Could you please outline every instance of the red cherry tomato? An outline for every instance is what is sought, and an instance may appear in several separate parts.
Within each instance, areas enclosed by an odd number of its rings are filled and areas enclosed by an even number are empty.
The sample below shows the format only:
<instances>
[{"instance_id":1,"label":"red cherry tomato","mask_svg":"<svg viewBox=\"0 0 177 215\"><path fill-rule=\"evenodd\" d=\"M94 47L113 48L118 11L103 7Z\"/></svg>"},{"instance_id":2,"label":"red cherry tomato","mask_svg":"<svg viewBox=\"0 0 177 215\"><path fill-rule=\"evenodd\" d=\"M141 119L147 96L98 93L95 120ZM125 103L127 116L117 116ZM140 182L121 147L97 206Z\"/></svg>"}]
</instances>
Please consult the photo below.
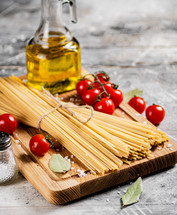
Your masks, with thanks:
<instances>
[{"instance_id":1,"label":"red cherry tomato","mask_svg":"<svg viewBox=\"0 0 177 215\"><path fill-rule=\"evenodd\" d=\"M84 92L82 96L82 98L83 102L89 105L93 106L97 100L97 96L102 92L98 89L96 87L95 89L91 89Z\"/></svg>"},{"instance_id":2,"label":"red cherry tomato","mask_svg":"<svg viewBox=\"0 0 177 215\"><path fill-rule=\"evenodd\" d=\"M88 91L88 86L93 82L91 80L85 79L86 80L81 80L77 83L76 88L77 92L81 97L84 91L85 92L87 89Z\"/></svg>"},{"instance_id":3,"label":"red cherry tomato","mask_svg":"<svg viewBox=\"0 0 177 215\"><path fill-rule=\"evenodd\" d=\"M107 82L111 79L110 78L106 73L100 73L96 74L96 75L101 82ZM96 82L96 79L95 80Z\"/></svg>"},{"instance_id":4,"label":"red cherry tomato","mask_svg":"<svg viewBox=\"0 0 177 215\"><path fill-rule=\"evenodd\" d=\"M130 101L127 103L138 112L141 114L143 113L146 107L146 104L143 98L135 96L135 98L134 96L131 100L130 98Z\"/></svg>"},{"instance_id":5,"label":"red cherry tomato","mask_svg":"<svg viewBox=\"0 0 177 215\"><path fill-rule=\"evenodd\" d=\"M50 144L49 143L46 139L42 134L36 134L38 135L34 135L30 140L29 146L31 151L34 155L41 156L48 152L49 148L50 148Z\"/></svg>"},{"instance_id":6,"label":"red cherry tomato","mask_svg":"<svg viewBox=\"0 0 177 215\"><path fill-rule=\"evenodd\" d=\"M118 107L123 100L123 95L122 91L118 90L119 89L114 89L111 87L107 85L104 86L104 87L106 91L110 96L109 98L114 102L116 108L117 107ZM104 93L103 97L107 97L108 96Z\"/></svg>"},{"instance_id":7,"label":"red cherry tomato","mask_svg":"<svg viewBox=\"0 0 177 215\"><path fill-rule=\"evenodd\" d=\"M110 115L114 113L115 107L114 103L111 99L107 98L102 98L101 101L97 102L95 105L94 109L97 111L105 113L110 114Z\"/></svg>"},{"instance_id":8,"label":"red cherry tomato","mask_svg":"<svg viewBox=\"0 0 177 215\"><path fill-rule=\"evenodd\" d=\"M0 131L2 131L10 134L14 132L16 130L17 126L17 121L15 117L13 115L5 113L6 114L2 114L0 117Z\"/></svg>"},{"instance_id":9,"label":"red cherry tomato","mask_svg":"<svg viewBox=\"0 0 177 215\"><path fill-rule=\"evenodd\" d=\"M148 107L147 106L146 113L146 118L152 123L156 125L157 125L163 120L165 116L165 112L164 108L158 105L152 105Z\"/></svg>"},{"instance_id":10,"label":"red cherry tomato","mask_svg":"<svg viewBox=\"0 0 177 215\"><path fill-rule=\"evenodd\" d=\"M100 83L96 81L91 84L91 85L93 88L97 88L98 89L102 92L103 92L103 89ZM107 81L109 82L103 81L100 82L105 86L107 86L111 87L111 82Z\"/></svg>"}]
</instances>

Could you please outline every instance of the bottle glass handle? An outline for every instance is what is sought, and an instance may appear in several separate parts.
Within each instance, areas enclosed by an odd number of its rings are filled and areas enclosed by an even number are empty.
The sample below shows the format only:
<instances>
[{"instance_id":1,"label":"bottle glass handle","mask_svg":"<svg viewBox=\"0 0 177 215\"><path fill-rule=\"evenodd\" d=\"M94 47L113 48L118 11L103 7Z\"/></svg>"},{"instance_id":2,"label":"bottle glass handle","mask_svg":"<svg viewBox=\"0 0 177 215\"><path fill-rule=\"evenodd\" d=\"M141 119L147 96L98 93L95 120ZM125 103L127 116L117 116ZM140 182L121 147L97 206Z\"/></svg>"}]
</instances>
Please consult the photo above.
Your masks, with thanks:
<instances>
[{"instance_id":1,"label":"bottle glass handle","mask_svg":"<svg viewBox=\"0 0 177 215\"><path fill-rule=\"evenodd\" d=\"M76 0L67 0L62 3L64 4L68 3L69 4L70 12L71 21L74 23L77 23L77 19L76 4Z\"/></svg>"}]
</instances>

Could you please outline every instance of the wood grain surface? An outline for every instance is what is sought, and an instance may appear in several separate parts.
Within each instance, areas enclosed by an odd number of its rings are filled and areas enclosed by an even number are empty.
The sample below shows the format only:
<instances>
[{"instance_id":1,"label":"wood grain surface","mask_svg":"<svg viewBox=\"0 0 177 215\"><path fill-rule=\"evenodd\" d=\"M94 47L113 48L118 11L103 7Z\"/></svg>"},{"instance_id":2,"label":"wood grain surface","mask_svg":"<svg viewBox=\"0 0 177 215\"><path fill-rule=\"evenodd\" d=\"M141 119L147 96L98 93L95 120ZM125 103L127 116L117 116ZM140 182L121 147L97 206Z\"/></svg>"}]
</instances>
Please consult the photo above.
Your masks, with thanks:
<instances>
[{"instance_id":1,"label":"wood grain surface","mask_svg":"<svg viewBox=\"0 0 177 215\"><path fill-rule=\"evenodd\" d=\"M63 157L67 155L75 163L71 166L75 169L69 171L65 174L57 174L50 170L48 164L52 154L57 152L52 148L45 156L39 157L32 154L29 148L29 142L32 136L40 132L39 130L22 125L15 131L13 136L19 143L17 144L14 140L13 149L19 165L19 170L30 183L43 195L45 199L54 204L62 204L111 187L122 183L130 181L139 177L150 174L154 172L174 166L177 162L177 144L171 140L158 147L153 149L152 158L146 158L133 162L129 165L123 164L118 171L102 175L97 175L89 174L83 177L78 177L78 170L84 170L86 173L87 169L76 159L71 158L71 154L65 149L61 149L60 153ZM152 124L127 104L128 103L122 102L119 108L116 109L114 115L121 117L128 118L143 123ZM59 95L64 101L71 101L72 97L77 97L79 102L79 98L75 90ZM82 76L89 73L84 69L82 69ZM171 144L171 148L167 147L167 144ZM25 78L23 75L21 78Z\"/></svg>"}]
</instances>

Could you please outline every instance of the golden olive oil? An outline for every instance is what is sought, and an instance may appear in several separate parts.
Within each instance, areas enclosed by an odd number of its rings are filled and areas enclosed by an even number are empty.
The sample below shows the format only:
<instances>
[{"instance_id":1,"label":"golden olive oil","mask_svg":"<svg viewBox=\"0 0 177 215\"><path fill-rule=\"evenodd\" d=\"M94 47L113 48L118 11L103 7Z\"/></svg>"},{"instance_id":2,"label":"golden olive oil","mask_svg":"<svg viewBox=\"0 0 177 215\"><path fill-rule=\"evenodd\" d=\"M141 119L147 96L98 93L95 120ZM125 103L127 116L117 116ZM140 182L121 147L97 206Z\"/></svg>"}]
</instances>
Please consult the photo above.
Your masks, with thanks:
<instances>
[{"instance_id":1,"label":"golden olive oil","mask_svg":"<svg viewBox=\"0 0 177 215\"><path fill-rule=\"evenodd\" d=\"M75 38L67 39L65 35L60 35L57 33L49 32L50 37L45 40L42 36L39 42L35 42L34 37L30 40L27 46L26 51L27 71L28 85L40 90L42 86L53 94L60 92L69 91L75 89L77 83L80 77L81 64L80 55L80 48L79 44Z\"/></svg>"}]
</instances>

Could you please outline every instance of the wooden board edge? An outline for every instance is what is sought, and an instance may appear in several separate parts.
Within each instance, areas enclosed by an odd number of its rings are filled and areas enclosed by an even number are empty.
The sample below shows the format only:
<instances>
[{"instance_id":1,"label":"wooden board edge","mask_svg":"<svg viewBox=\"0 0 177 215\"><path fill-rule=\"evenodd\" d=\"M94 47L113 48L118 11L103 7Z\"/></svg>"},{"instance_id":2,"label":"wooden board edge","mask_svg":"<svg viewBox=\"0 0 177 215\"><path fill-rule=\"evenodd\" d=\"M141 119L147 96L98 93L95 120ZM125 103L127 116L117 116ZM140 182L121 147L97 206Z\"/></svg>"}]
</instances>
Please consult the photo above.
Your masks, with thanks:
<instances>
[{"instance_id":1,"label":"wooden board edge","mask_svg":"<svg viewBox=\"0 0 177 215\"><path fill-rule=\"evenodd\" d=\"M174 166L177 161L177 151L172 152L169 154L164 155L160 157L155 158L120 170L116 172L111 173L101 176L97 177L92 175L89 180L82 178L82 182L80 184L76 179L76 177L72 177L72 179L66 179L74 184L73 186L62 189L62 185L60 189L58 184L62 182L54 182L40 166L32 161L30 157L26 154L22 148L15 144L15 149L17 162L19 166L20 171L24 176L42 195L46 200L53 204L61 205L66 203L80 198L115 186L135 179L140 176L145 176L156 172L160 170L169 168ZM36 177L30 177L28 171L32 169ZM19 156L23 156L23 163ZM164 161L168 161L165 163L164 165ZM42 176L44 180L41 179Z\"/></svg>"},{"instance_id":2,"label":"wooden board edge","mask_svg":"<svg viewBox=\"0 0 177 215\"><path fill-rule=\"evenodd\" d=\"M63 204L69 201L74 200L72 199L66 199L65 194L69 191L71 194L71 188L73 193L77 194L79 197L78 193L80 193L80 186L78 182L72 178L69 178L62 181L58 182L52 180L41 166L33 161L30 157L24 150L24 149L14 142L13 143L13 150L15 155L18 168L21 173L26 179L26 180L30 182L35 189L49 202L52 204ZM55 198L56 194L58 195L59 192L59 198L57 198L57 203ZM62 186L66 187L66 189L62 190ZM33 174L28 174L32 171ZM64 183L61 186L60 183Z\"/></svg>"},{"instance_id":3,"label":"wooden board edge","mask_svg":"<svg viewBox=\"0 0 177 215\"><path fill-rule=\"evenodd\" d=\"M124 169L116 172L111 173L107 175L100 176L99 178L91 179L91 180L80 183L79 187L80 191L80 196L78 196L69 201L72 201L80 198L86 196L87 196L92 194L121 184L127 182L129 182L136 179L141 176L142 177L159 171L160 170L164 170L168 168L173 167L177 162L177 150L169 155L165 155L160 158L153 159L143 163L138 164L129 168ZM70 191L70 190L66 189L61 192L56 192L55 194L55 198L60 200L61 196L69 195ZM170 158L170 162L166 162L165 166L164 164L164 160L169 160ZM58 202L56 201L57 204L60 204L59 200ZM151 167L151 166L153 166L153 172ZM159 165L157 167L157 161ZM160 167L163 166L163 168Z\"/></svg>"},{"instance_id":4,"label":"wooden board edge","mask_svg":"<svg viewBox=\"0 0 177 215\"><path fill-rule=\"evenodd\" d=\"M153 160L148 161L142 164L142 163L139 164L132 167L128 168L106 175L100 176L98 179L97 177L93 179L93 178L88 181L83 182L75 186L70 188L64 189L61 191L53 191L52 195L52 199L55 199L54 204L64 204L75 200L101 191L121 184L127 182L134 180L141 176L145 176L159 171L160 170L169 168L174 166L177 161L177 152L175 151L176 152L170 154L170 157L169 155L165 155L161 157L161 159L157 158ZM172 161L166 163L166 165L165 166L163 162L167 159ZM151 166L156 166L156 168L153 168L153 172ZM71 195L71 190L72 188L72 192L75 195ZM156 162L158 162L158 166L157 168ZM80 192L76 193L76 190L78 191ZM68 196L70 197L68 200ZM163 166L163 168L160 167ZM61 201L62 198L62 203Z\"/></svg>"}]
</instances>

